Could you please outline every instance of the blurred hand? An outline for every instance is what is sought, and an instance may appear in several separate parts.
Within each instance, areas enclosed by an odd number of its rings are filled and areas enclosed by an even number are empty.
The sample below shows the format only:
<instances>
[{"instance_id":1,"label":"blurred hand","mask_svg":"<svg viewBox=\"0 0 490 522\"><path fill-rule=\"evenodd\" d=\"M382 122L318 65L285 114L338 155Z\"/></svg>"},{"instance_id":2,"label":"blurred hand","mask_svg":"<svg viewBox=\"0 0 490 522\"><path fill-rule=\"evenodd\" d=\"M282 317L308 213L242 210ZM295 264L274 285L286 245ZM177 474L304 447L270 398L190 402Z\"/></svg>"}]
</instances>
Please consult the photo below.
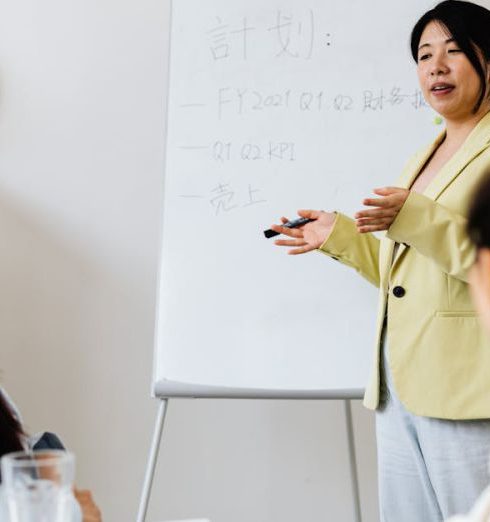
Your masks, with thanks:
<instances>
[{"instance_id":1,"label":"blurred hand","mask_svg":"<svg viewBox=\"0 0 490 522\"><path fill-rule=\"evenodd\" d=\"M271 229L293 239L283 240L277 240L273 243L280 246L294 247L287 252L292 255L307 253L320 247L330 233L336 217L335 213L330 213L322 211L308 210L300 210L297 214L301 217L315 220L297 228L287 228L281 225L272 225ZM282 224L289 221L286 217L281 217Z\"/></svg>"},{"instance_id":2,"label":"blurred hand","mask_svg":"<svg viewBox=\"0 0 490 522\"><path fill-rule=\"evenodd\" d=\"M82 490L74 489L74 495L79 504L80 505L83 517L83 522L102 522L101 512L98 507L93 500L91 492L87 490Z\"/></svg>"},{"instance_id":3,"label":"blurred hand","mask_svg":"<svg viewBox=\"0 0 490 522\"><path fill-rule=\"evenodd\" d=\"M355 215L357 230L361 233L365 233L386 230L390 227L404 204L410 192L408 189L392 187L374 189L374 193L383 197L377 198L363 199L363 205L374 207L375 209L359 211Z\"/></svg>"}]
</instances>

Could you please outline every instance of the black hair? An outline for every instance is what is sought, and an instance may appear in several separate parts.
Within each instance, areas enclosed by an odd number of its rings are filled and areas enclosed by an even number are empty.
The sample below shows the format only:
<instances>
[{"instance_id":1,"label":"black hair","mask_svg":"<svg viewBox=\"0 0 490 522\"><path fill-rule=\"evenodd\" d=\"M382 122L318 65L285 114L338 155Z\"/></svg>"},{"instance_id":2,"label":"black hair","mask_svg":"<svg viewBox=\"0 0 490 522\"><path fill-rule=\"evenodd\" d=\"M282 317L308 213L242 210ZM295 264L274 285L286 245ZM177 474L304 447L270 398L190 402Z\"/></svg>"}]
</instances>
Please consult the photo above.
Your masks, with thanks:
<instances>
[{"instance_id":1,"label":"black hair","mask_svg":"<svg viewBox=\"0 0 490 522\"><path fill-rule=\"evenodd\" d=\"M487 65L490 61L490 11L482 6L467 1L455 0L445 0L424 14L415 25L412 31L410 43L413 59L418 63L418 49L421 36L425 28L429 23L434 22L441 24L448 32L468 59L475 70L480 80L480 91L478 100L473 110L474 114L478 111L485 97L490 95L487 91L488 82L487 77Z\"/></svg>"},{"instance_id":2,"label":"black hair","mask_svg":"<svg viewBox=\"0 0 490 522\"><path fill-rule=\"evenodd\" d=\"M469 236L478 249L483 248L490 248L490 172L484 178L477 187L471 204L468 218L467 229Z\"/></svg>"},{"instance_id":3,"label":"black hair","mask_svg":"<svg viewBox=\"0 0 490 522\"><path fill-rule=\"evenodd\" d=\"M23 450L22 440L24 433L20 422L14 413L5 396L0 392L0 457L10 452Z\"/></svg>"}]
</instances>

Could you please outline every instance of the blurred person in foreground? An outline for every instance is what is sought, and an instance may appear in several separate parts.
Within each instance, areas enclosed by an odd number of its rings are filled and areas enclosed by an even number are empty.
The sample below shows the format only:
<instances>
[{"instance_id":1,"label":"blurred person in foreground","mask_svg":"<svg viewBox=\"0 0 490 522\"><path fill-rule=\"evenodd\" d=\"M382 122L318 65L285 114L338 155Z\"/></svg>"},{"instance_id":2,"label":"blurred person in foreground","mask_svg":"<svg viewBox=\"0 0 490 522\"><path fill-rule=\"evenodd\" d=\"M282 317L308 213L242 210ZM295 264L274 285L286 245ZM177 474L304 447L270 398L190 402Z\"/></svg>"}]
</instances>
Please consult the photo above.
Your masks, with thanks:
<instances>
[{"instance_id":1,"label":"blurred person in foreground","mask_svg":"<svg viewBox=\"0 0 490 522\"><path fill-rule=\"evenodd\" d=\"M42 449L64 449L58 438L54 435L49 433L45 433L40 436L29 437L25 432L22 423L20 415L16 407L4 390L0 387L0 458L5 455L12 452ZM86 490L80 490L74 489L73 512L70 522L101 522L102 520L100 511L94 501L90 492ZM6 522L8 519L6 512L5 500L2 493L1 480L0 476L0 522Z\"/></svg>"},{"instance_id":2,"label":"blurred person in foreground","mask_svg":"<svg viewBox=\"0 0 490 522\"><path fill-rule=\"evenodd\" d=\"M468 233L477 250L476 260L469 274L469 278L471 293L482 322L490 336L490 173L479 185L470 209L467 228ZM480 497L471 512L466 516L456 516L451 518L446 522L490 522L490 484Z\"/></svg>"}]
</instances>

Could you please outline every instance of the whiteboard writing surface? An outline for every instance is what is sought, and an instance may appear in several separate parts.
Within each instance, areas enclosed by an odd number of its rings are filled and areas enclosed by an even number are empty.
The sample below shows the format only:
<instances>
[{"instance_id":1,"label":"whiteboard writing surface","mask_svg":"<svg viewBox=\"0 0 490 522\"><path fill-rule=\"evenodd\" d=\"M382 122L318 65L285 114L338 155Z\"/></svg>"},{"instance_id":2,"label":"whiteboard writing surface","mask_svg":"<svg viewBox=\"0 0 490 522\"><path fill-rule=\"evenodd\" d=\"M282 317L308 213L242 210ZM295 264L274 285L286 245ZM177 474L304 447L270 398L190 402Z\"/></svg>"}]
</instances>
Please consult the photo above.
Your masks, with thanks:
<instances>
[{"instance_id":1,"label":"whiteboard writing surface","mask_svg":"<svg viewBox=\"0 0 490 522\"><path fill-rule=\"evenodd\" d=\"M339 210L352 215L376 186L393 185L408 157L439 132L417 84L415 66L409 54L409 33L416 20L433 3L420 0L409 2L386 0L363 1L235 0L180 0L173 2L160 282L159 288L153 390L156 395L238 395L279 396L288 389L290 396L328 396L364 388L371 360L378 291L347 268L318 252L292 257L264 237L262 231L283 215L293 218L299 208Z\"/></svg>"}]
</instances>

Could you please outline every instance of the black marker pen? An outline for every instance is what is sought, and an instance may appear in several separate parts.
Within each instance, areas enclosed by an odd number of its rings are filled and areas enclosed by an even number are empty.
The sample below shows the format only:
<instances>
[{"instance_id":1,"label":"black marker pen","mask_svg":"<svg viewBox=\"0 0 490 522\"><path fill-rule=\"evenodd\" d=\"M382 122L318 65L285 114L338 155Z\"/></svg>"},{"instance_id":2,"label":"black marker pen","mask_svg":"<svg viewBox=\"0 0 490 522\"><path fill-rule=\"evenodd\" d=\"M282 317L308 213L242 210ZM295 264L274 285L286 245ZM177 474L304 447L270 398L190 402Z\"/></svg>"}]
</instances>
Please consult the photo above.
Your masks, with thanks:
<instances>
[{"instance_id":1,"label":"black marker pen","mask_svg":"<svg viewBox=\"0 0 490 522\"><path fill-rule=\"evenodd\" d=\"M302 217L291 221L286 222L281 226L288 228L294 228L299 227L308 223L314 221L314 219L311 219ZM269 229L264 231L264 234L266 238L270 238L279 235L279 233L271 229Z\"/></svg>"}]
</instances>

